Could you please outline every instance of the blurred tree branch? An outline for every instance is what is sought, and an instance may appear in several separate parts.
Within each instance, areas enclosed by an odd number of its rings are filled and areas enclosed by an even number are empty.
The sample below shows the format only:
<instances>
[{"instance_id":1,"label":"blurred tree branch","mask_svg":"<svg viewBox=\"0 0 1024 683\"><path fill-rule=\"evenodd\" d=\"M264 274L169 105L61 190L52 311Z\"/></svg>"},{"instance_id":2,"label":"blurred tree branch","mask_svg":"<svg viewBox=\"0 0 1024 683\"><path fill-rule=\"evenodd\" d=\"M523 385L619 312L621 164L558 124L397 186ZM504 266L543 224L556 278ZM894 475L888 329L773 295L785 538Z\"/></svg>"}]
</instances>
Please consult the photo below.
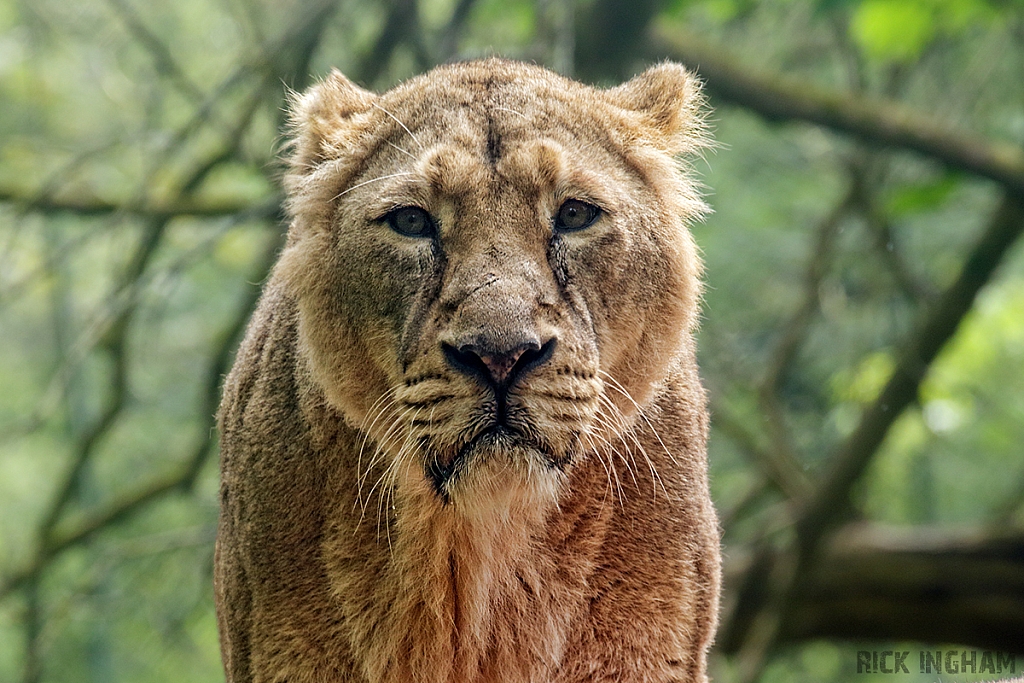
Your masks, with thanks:
<instances>
[{"instance_id":1,"label":"blurred tree branch","mask_svg":"<svg viewBox=\"0 0 1024 683\"><path fill-rule=\"evenodd\" d=\"M221 378L227 370L235 342L255 303L254 286L250 290L216 343L207 374L202 402L202 428L195 447L180 467L96 509L81 509L69 512L79 481L98 446L124 411L130 386L128 334L137 310L146 274L173 218L183 215L277 216L277 202L259 206L201 203L194 196L214 169L235 157L258 108L268 100L271 85L282 77L301 86L308 77L309 63L331 14L339 4L334 1L315 4L283 33L288 45L266 45L271 52L258 59L255 68L247 65L235 71L213 95L203 100L190 120L174 136L141 179L136 199L118 205L93 199L72 202L56 200L57 188L49 186L46 195L26 196L9 190L0 196L0 200L16 204L23 212L134 215L142 217L141 238L130 260L108 298L111 313L97 347L111 362L107 394L99 414L74 442L70 462L35 532L35 552L24 566L0 580L0 599L16 590L25 589L29 607L22 619L27 645L22 679L30 683L40 678L40 616L36 590L40 580L54 558L125 519L149 503L177 490L191 488L212 448L215 431L213 422ZM196 155L165 205L151 202L150 182L155 172L168 167L173 156L215 115L219 97L254 71L261 80L213 150ZM263 279L281 243L275 239L260 262L257 280Z\"/></svg>"},{"instance_id":2,"label":"blurred tree branch","mask_svg":"<svg viewBox=\"0 0 1024 683\"><path fill-rule=\"evenodd\" d=\"M424 70L434 63L423 41L423 33L421 29L418 0L392 0L381 33L372 50L367 53L356 69L365 82L370 83L376 81L381 72L388 66L395 50L403 43L407 43L412 47L419 69ZM457 12L454 18L460 18ZM468 8L461 9L468 12Z\"/></svg>"},{"instance_id":3,"label":"blurred tree branch","mask_svg":"<svg viewBox=\"0 0 1024 683\"><path fill-rule=\"evenodd\" d=\"M851 487L861 475L893 424L907 406L916 400L921 382L940 351L954 334L963 318L972 307L980 290L986 285L1024 230L1024 199L1007 194L1003 198L983 233L964 262L959 276L941 295L914 335L901 347L895 371L879 396L864 413L857 427L831 460L829 468L812 497L801 510L796 527L804 553L812 553L826 530L846 512L837 502L848 500Z\"/></svg>"},{"instance_id":4,"label":"blurred tree branch","mask_svg":"<svg viewBox=\"0 0 1024 683\"><path fill-rule=\"evenodd\" d=\"M0 599L37 580L51 560L63 552L90 540L98 533L125 519L146 505L174 491L191 489L206 459L212 451L216 436L215 423L216 408L219 401L221 380L229 369L235 347L260 293L260 286L250 285L235 310L235 314L215 341L215 350L205 374L201 411L204 420L198 431L199 436L191 453L179 466L96 510L91 511L68 529L59 527L53 529L29 565L6 577L0 584ZM277 238L269 241L267 247L256 268L254 282L262 281L270 269L282 245L283 232L278 232Z\"/></svg>"},{"instance_id":5,"label":"blurred tree branch","mask_svg":"<svg viewBox=\"0 0 1024 683\"><path fill-rule=\"evenodd\" d=\"M934 299L936 292L930 284L917 279L906 261L894 234L893 226L885 213L877 196L877 183L872 177L868 168L862 167L856 170L860 179L853 200L854 208L864 221L869 231L875 238L876 250L902 292L908 298L913 301L927 302Z\"/></svg>"},{"instance_id":6,"label":"blurred tree branch","mask_svg":"<svg viewBox=\"0 0 1024 683\"><path fill-rule=\"evenodd\" d=\"M786 483L784 489L792 501L803 501L810 494L812 485L805 473L791 435L780 396L786 373L790 371L819 306L821 284L829 269L840 227L850 210L857 190L858 181L855 177L850 180L850 187L814 229L816 238L804 277L802 301L789 319L783 324L780 336L771 354L757 393L760 407L764 415L771 444L772 470L776 472L774 478Z\"/></svg>"},{"instance_id":7,"label":"blurred tree branch","mask_svg":"<svg viewBox=\"0 0 1024 683\"><path fill-rule=\"evenodd\" d=\"M236 313L217 340L207 373L201 409L204 421L196 447L180 467L90 513L67 529L60 523L80 475L98 443L123 410L128 383L126 337L136 305L134 296L127 296L126 303L110 321L101 344L114 361L110 396L102 414L79 440L70 468L37 532L37 547L33 559L24 567L0 580L0 599L21 588L34 586L54 557L93 538L98 533L123 520L147 504L177 490L191 488L212 448L215 436L214 421L221 379L228 369L235 344L258 298L259 288L250 286ZM212 170L235 154L258 103L264 99L267 90L257 89L221 148L197 162L182 184L177 196L165 204L148 204L140 199L119 204L94 198L71 200L0 190L0 201L10 202L24 212L135 215L145 219L144 237L112 298L117 300L138 287L171 219L181 216L210 217L231 216L246 219L279 217L279 198L254 206L249 202L202 203L192 196ZM257 60L254 64L277 65L264 79L268 83L282 66L287 80L300 86L306 81L309 62L330 16L339 4L333 0L317 4L284 33L281 41L288 44L294 64L285 64L277 42L266 47L276 53ZM177 133L177 142L166 149L165 158L201 126L219 97L244 77L246 66L231 75L213 96L203 101L192 120ZM270 242L257 268L256 281L263 281L281 246L280 237ZM30 632L25 678L29 681L34 674L36 643L31 619L25 623Z\"/></svg>"},{"instance_id":8,"label":"blurred tree branch","mask_svg":"<svg viewBox=\"0 0 1024 683\"><path fill-rule=\"evenodd\" d=\"M809 498L796 506L794 529L797 538L780 548L764 543L756 553L758 560L751 565L752 574L744 579L737 603L739 610L727 615L722 628L723 646L740 652L746 679L751 681L758 675L768 654L782 634L782 629L795 605L802 585L830 531L850 513L852 488L872 460L895 421L917 397L920 384L938 353L953 335L981 289L990 279L1024 229L1024 204L1008 193L1003 198L982 235L963 265L960 276L943 293L917 330L901 347L896 367L880 395L864 412L857 427L830 458L827 471L821 476ZM970 634L961 634L960 642Z\"/></svg>"},{"instance_id":9,"label":"blurred tree branch","mask_svg":"<svg viewBox=\"0 0 1024 683\"><path fill-rule=\"evenodd\" d=\"M106 0L112 9L125 25L137 43L149 52L152 58L157 72L166 77L183 93L195 102L201 102L204 98L203 92L188 76L178 63L165 43L153 32L145 24L131 5L125 0Z\"/></svg>"},{"instance_id":10,"label":"blurred tree branch","mask_svg":"<svg viewBox=\"0 0 1024 683\"><path fill-rule=\"evenodd\" d=\"M677 28L669 30L657 28L650 35L648 54L655 59L667 56L691 65L705 79L708 89L717 97L749 109L770 120L799 120L817 124L827 129L851 135L870 144L915 151L956 170L966 171L996 181L1015 194L1024 195L1024 151L1010 144L994 142L968 133L955 131L923 114L891 101L871 100L859 96L830 92L807 83L798 83L758 68L741 65L721 49L696 36Z\"/></svg>"},{"instance_id":11,"label":"blurred tree branch","mask_svg":"<svg viewBox=\"0 0 1024 683\"><path fill-rule=\"evenodd\" d=\"M739 653L743 678L750 682L757 677L770 651L783 635L820 548L827 543L832 530L850 513L850 491L877 452L896 419L916 400L920 384L938 353L943 348L1024 229L1024 153L1018 148L955 131L901 105L829 92L739 64L720 49L685 31L655 29L651 34L651 55L666 55L697 67L711 93L774 120L803 120L836 132L849 134L869 144L913 150L956 170L965 171L996 181L1004 187L1004 198L964 263L958 278L940 295L916 331L901 345L896 369L878 398L866 409L856 429L838 449L810 496L795 506L795 538L779 546L765 540L738 586L737 609L726 616L721 634L724 649ZM864 194L853 193L845 202L864 201ZM961 642L970 635L962 631L954 640ZM869 213L870 221L880 218Z\"/></svg>"},{"instance_id":12,"label":"blurred tree branch","mask_svg":"<svg viewBox=\"0 0 1024 683\"><path fill-rule=\"evenodd\" d=\"M800 579L790 608L780 628L779 642L824 638L960 643L975 647L1021 654L1024 650L1019 634L1024 631L1024 575L1020 571L1020 558L1024 552L1024 535L1019 532L1009 534L972 530L955 531L924 528L897 529L856 523L837 530L823 547L821 555ZM749 560L737 559L726 568L727 593L738 589L750 570ZM723 632L718 645L726 653L736 653L739 645L733 633ZM748 604L762 602L766 596L762 595ZM751 619L749 611L739 618Z\"/></svg>"},{"instance_id":13,"label":"blurred tree branch","mask_svg":"<svg viewBox=\"0 0 1024 683\"><path fill-rule=\"evenodd\" d=\"M619 80L630 75L636 64L647 48L649 28L658 12L666 3L662 0L637 0L627 3L616 0L597 0L578 15L576 32L574 62L578 76L592 80Z\"/></svg>"},{"instance_id":14,"label":"blurred tree branch","mask_svg":"<svg viewBox=\"0 0 1024 683\"><path fill-rule=\"evenodd\" d=\"M458 55L458 43L468 21L476 0L458 0L446 25L438 41L438 62L444 62Z\"/></svg>"},{"instance_id":15,"label":"blurred tree branch","mask_svg":"<svg viewBox=\"0 0 1024 683\"><path fill-rule=\"evenodd\" d=\"M157 220L167 220L180 217L208 218L239 217L256 220L273 216L279 213L281 198L275 195L269 199L254 205L251 199L233 199L210 200L186 197L163 203L136 202L131 200L110 200L90 195L67 196L57 191L52 195L43 196L13 188L0 188L0 203L9 204L22 213L38 213L46 215L72 214L82 216L104 216L115 214Z\"/></svg>"}]
</instances>

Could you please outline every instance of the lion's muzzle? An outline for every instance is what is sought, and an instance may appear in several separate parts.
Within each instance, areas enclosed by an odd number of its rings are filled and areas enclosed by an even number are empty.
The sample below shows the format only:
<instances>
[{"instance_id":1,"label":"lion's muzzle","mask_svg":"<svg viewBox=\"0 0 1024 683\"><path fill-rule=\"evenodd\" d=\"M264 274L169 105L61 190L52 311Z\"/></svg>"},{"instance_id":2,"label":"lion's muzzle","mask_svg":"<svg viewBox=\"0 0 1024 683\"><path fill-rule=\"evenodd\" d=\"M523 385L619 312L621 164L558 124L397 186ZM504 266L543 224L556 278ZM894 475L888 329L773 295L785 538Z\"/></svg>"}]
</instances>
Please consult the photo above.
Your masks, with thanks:
<instances>
[{"instance_id":1,"label":"lion's muzzle","mask_svg":"<svg viewBox=\"0 0 1024 683\"><path fill-rule=\"evenodd\" d=\"M462 373L481 380L494 389L500 400L512 385L531 370L548 361L553 353L556 343L554 337L541 344L533 334L529 338L509 344L502 344L488 339L484 343L466 344L456 347L447 343L442 343L442 351L449 365L454 369Z\"/></svg>"},{"instance_id":2,"label":"lion's muzzle","mask_svg":"<svg viewBox=\"0 0 1024 683\"><path fill-rule=\"evenodd\" d=\"M448 365L457 372L483 384L489 395L484 423L459 449L451 460L445 461L435 458L427 463L427 473L440 493L445 491L450 480L454 478L473 450L482 447L509 448L529 440L517 422L510 418L509 393L527 374L549 361L557 344L556 338L551 338L541 343L533 333L523 332L515 336L477 335L472 343L466 342L458 346L445 342L441 343L442 352Z\"/></svg>"}]
</instances>

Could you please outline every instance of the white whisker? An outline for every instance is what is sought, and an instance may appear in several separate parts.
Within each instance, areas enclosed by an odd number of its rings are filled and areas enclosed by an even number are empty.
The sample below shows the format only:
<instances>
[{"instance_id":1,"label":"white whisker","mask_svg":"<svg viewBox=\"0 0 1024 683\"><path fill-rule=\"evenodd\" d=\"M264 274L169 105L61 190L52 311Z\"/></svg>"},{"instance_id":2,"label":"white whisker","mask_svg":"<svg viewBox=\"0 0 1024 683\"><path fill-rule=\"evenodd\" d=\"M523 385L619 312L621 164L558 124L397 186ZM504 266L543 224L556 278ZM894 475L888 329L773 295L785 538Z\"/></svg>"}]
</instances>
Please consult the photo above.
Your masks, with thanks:
<instances>
[{"instance_id":1,"label":"white whisker","mask_svg":"<svg viewBox=\"0 0 1024 683\"><path fill-rule=\"evenodd\" d=\"M496 106L492 108L495 110L508 112L519 116L525 119L530 118L522 112L509 108L500 106Z\"/></svg>"},{"instance_id":2,"label":"white whisker","mask_svg":"<svg viewBox=\"0 0 1024 683\"><path fill-rule=\"evenodd\" d=\"M363 485L369 472L378 461L381 453L380 442L376 444L374 454L364 471L363 466L363 457L366 446L377 423L395 404L393 400L395 389L390 389L382 394L371 406L364 417L359 429L364 435L357 455L356 472L357 485L356 498L352 507L359 506L362 512L355 528L357 531L365 513L367 502L363 500ZM395 426L395 422L391 422L382 439L382 441Z\"/></svg>"},{"instance_id":3,"label":"white whisker","mask_svg":"<svg viewBox=\"0 0 1024 683\"><path fill-rule=\"evenodd\" d=\"M390 141L386 141L388 145L389 145L414 160L418 160L418 158L414 155L405 149L401 147Z\"/></svg>"},{"instance_id":4,"label":"white whisker","mask_svg":"<svg viewBox=\"0 0 1024 683\"><path fill-rule=\"evenodd\" d=\"M374 102L373 106L384 113L399 124L416 144L422 148L422 146L416 137L407 126L392 113Z\"/></svg>"},{"instance_id":5,"label":"white whisker","mask_svg":"<svg viewBox=\"0 0 1024 683\"><path fill-rule=\"evenodd\" d=\"M354 190L372 183L397 177L408 176L414 175L412 172L404 171L377 177L358 183L344 190L332 198L332 201L337 199Z\"/></svg>"},{"instance_id":6,"label":"white whisker","mask_svg":"<svg viewBox=\"0 0 1024 683\"><path fill-rule=\"evenodd\" d=\"M610 472L604 463L599 452L596 444L594 444L589 434L578 434L577 437L580 441L582 447L591 452L606 473L606 484L601 501L601 510L605 506L611 486Z\"/></svg>"},{"instance_id":7,"label":"white whisker","mask_svg":"<svg viewBox=\"0 0 1024 683\"><path fill-rule=\"evenodd\" d=\"M380 537L380 528L382 516L385 522L385 532L389 547L389 551L393 554L390 531L390 518L389 509L393 499L393 493L398 474L405 454L413 435L407 429L402 444L384 471L374 484L369 493L370 498L379 486L380 488L377 505L377 523L376 527L378 541ZM402 417L406 418L410 410L405 410ZM396 424L400 423L396 419Z\"/></svg>"},{"instance_id":8,"label":"white whisker","mask_svg":"<svg viewBox=\"0 0 1024 683\"><path fill-rule=\"evenodd\" d=\"M365 450L366 445L372 431L377 422L384 413L389 408L388 401L395 395L395 389L392 388L385 392L370 406L359 427L359 431L363 433L363 437L357 457L357 478L361 471L362 456ZM373 418L369 425L365 425L372 415Z\"/></svg>"},{"instance_id":9,"label":"white whisker","mask_svg":"<svg viewBox=\"0 0 1024 683\"><path fill-rule=\"evenodd\" d=\"M602 433L593 436L603 443L607 456L608 465L615 480L615 484L616 492L621 504L623 499L622 484L619 478L615 467L614 460L621 457L613 441ZM612 434L617 434L620 428L606 416L598 414L594 417L605 432ZM634 476L634 485L637 484Z\"/></svg>"},{"instance_id":10,"label":"white whisker","mask_svg":"<svg viewBox=\"0 0 1024 683\"><path fill-rule=\"evenodd\" d=\"M613 376L599 368L598 372L603 376L610 380L613 388L620 392L636 409L639 415L648 426L666 454L675 465L679 464L671 452L662 440L660 436L642 408L633 398L629 393Z\"/></svg>"},{"instance_id":11,"label":"white whisker","mask_svg":"<svg viewBox=\"0 0 1024 683\"><path fill-rule=\"evenodd\" d=\"M644 449L621 414L608 397L602 394L601 398L615 411L616 417L615 423L613 423L614 430L623 446L625 452L628 457L628 462L624 456L623 461L633 481L635 487L639 492L639 484L636 478L636 461L632 449L626 441L626 435L630 436L635 445L642 451Z\"/></svg>"},{"instance_id":12,"label":"white whisker","mask_svg":"<svg viewBox=\"0 0 1024 683\"><path fill-rule=\"evenodd\" d=\"M634 428L626 424L626 419L619 408L606 395L602 394L601 400L614 415L617 423L615 427L621 439L627 436L644 459L651 474L653 493L655 497L659 484L667 497L668 492L661 477L643 444L639 439ZM636 467L636 462L631 453L630 457Z\"/></svg>"},{"instance_id":13,"label":"white whisker","mask_svg":"<svg viewBox=\"0 0 1024 683\"><path fill-rule=\"evenodd\" d=\"M363 500L362 492L368 476L375 466L387 457L387 451L392 445L391 441L401 429L401 422L396 414L381 439L377 442L373 456L362 473L357 472L358 479L357 486L359 493L359 498L362 502L361 508L360 523L362 520L377 484L370 491ZM392 401L391 407L396 406Z\"/></svg>"}]
</instances>

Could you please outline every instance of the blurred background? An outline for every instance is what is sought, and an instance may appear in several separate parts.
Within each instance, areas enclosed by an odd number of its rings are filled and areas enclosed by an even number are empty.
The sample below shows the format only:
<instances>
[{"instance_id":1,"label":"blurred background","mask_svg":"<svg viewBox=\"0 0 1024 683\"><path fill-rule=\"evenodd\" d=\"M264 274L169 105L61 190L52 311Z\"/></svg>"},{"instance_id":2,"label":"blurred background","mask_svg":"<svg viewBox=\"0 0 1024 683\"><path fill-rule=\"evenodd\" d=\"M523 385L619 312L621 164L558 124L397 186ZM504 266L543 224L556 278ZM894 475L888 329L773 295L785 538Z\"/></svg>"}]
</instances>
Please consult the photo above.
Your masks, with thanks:
<instances>
[{"instance_id":1,"label":"blurred background","mask_svg":"<svg viewBox=\"0 0 1024 683\"><path fill-rule=\"evenodd\" d=\"M381 89L445 61L497 54L537 62L588 82L610 85L665 57L684 62L705 79L718 148L694 162L715 213L693 229L708 264L700 356L714 414L710 451L713 493L724 528L726 592L712 670L716 681L975 681L1024 671L1024 250L1016 243L1024 225L1024 4L1019 0L229 0L151 3L138 0L0 0L0 682L222 681L210 578L217 509L217 450L213 419L221 381L283 234L277 160L286 95L337 67L366 87Z\"/></svg>"}]
</instances>

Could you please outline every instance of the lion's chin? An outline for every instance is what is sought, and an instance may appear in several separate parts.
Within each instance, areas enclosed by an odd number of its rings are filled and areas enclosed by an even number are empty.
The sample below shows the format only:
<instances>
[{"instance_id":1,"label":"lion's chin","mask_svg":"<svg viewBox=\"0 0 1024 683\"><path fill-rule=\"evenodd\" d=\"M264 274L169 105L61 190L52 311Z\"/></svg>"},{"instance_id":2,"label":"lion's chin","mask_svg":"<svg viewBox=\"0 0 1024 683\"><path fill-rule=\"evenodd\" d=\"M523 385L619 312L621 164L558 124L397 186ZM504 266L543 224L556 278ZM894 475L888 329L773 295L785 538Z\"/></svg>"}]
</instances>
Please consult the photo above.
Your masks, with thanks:
<instances>
[{"instance_id":1,"label":"lion's chin","mask_svg":"<svg viewBox=\"0 0 1024 683\"><path fill-rule=\"evenodd\" d=\"M550 484L549 480L558 479L565 467L568 458L556 457L548 446L512 427L496 424L469 437L447 455L435 454L427 457L423 469L444 505L469 496L477 499L492 496L502 497L504 488L526 485L530 487L538 486L545 488Z\"/></svg>"}]
</instances>

